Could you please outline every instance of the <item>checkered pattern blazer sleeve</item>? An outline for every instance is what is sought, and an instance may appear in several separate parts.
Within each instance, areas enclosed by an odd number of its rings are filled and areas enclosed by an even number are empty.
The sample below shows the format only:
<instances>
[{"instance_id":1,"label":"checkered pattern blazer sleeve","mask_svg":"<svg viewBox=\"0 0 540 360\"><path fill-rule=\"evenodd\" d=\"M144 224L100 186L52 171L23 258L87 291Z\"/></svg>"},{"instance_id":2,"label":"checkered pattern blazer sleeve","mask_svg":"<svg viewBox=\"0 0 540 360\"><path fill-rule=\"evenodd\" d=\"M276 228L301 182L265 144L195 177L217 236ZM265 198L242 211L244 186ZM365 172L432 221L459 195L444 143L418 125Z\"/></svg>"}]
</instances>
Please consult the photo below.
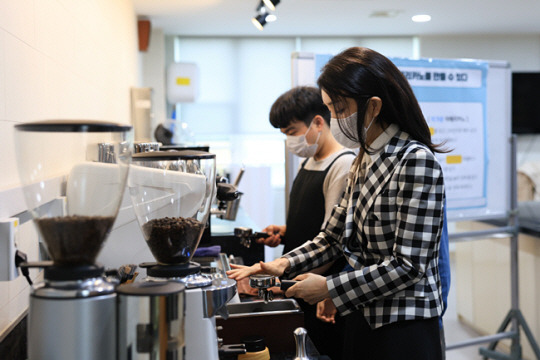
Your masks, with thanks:
<instances>
[{"instance_id":1,"label":"checkered pattern blazer sleeve","mask_svg":"<svg viewBox=\"0 0 540 360\"><path fill-rule=\"evenodd\" d=\"M338 203L334 208L324 230L320 233L312 240L307 242L286 254L282 256L288 259L291 266L285 275L291 278L297 275L318 267L343 256L342 240L343 228L345 223L348 200L351 194L351 176L349 176L345 190ZM356 168L354 164L352 168Z\"/></svg>"},{"instance_id":2,"label":"checkered pattern blazer sleeve","mask_svg":"<svg viewBox=\"0 0 540 360\"><path fill-rule=\"evenodd\" d=\"M340 273L327 277L327 284L332 300L340 313L344 315L356 310L361 310L369 324L374 328L396 321L436 317L442 313L441 289L438 268L438 256L443 220L444 188L442 169L432 152L422 144L411 140L405 132L398 132L383 149L379 157L368 169L363 181L359 179L348 184L342 201L336 208L325 230L312 241L286 255L291 265L291 272L297 273L304 272L343 254L355 271Z\"/></svg>"}]
</instances>

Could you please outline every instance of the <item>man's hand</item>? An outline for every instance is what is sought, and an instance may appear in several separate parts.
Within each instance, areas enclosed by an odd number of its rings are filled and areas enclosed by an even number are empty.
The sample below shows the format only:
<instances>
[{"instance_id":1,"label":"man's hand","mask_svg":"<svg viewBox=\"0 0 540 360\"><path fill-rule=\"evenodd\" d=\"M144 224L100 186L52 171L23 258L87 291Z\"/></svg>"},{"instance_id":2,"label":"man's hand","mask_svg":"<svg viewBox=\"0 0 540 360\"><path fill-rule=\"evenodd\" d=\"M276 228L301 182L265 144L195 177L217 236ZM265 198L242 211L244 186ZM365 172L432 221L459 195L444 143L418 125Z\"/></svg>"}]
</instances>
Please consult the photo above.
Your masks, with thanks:
<instances>
[{"instance_id":1,"label":"man's hand","mask_svg":"<svg viewBox=\"0 0 540 360\"><path fill-rule=\"evenodd\" d=\"M277 247L281 242L282 238L285 234L286 230L286 225L269 225L261 231L270 235L265 238L259 238L255 241L271 247Z\"/></svg>"},{"instance_id":2,"label":"man's hand","mask_svg":"<svg viewBox=\"0 0 540 360\"><path fill-rule=\"evenodd\" d=\"M315 304L318 302L330 297L327 286L325 277L311 273L308 273L297 276L294 280L299 281L287 290L285 294L288 297L294 297L301 298L310 304Z\"/></svg>"}]
</instances>

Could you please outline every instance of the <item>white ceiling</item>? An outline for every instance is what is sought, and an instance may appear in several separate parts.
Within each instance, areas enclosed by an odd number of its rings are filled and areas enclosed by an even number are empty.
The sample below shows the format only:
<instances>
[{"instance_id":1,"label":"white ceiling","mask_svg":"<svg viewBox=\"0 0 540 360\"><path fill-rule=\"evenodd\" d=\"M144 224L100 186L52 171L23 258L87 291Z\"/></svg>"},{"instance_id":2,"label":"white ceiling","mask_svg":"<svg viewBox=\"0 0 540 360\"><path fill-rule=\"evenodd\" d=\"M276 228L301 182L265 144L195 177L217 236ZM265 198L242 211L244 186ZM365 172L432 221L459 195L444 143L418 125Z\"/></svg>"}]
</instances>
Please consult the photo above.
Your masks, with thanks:
<instances>
[{"instance_id":1,"label":"white ceiling","mask_svg":"<svg viewBox=\"0 0 540 360\"><path fill-rule=\"evenodd\" d=\"M337 35L360 36L397 36L459 34L540 34L540 0L281 0L275 11L277 21L267 24L262 32L258 30L251 24L251 19L255 14L260 0L132 0L138 15L150 19L153 28L162 28L165 34L207 36L330 36ZM427 23L413 23L410 16L424 12L432 16L432 21ZM380 18L369 16L380 11L398 11L396 17Z\"/></svg>"}]
</instances>

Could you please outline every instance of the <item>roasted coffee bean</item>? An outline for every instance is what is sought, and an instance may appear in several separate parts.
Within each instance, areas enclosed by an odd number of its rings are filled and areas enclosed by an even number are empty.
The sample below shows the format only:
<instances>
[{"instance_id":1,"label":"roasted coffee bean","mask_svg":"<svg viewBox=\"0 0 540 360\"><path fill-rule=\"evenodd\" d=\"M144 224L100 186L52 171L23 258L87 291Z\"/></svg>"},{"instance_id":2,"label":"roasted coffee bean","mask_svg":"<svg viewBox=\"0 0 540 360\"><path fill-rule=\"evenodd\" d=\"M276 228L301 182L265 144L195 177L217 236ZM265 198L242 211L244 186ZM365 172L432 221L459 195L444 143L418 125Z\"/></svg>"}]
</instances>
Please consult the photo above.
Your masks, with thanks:
<instances>
[{"instance_id":1,"label":"roasted coffee bean","mask_svg":"<svg viewBox=\"0 0 540 360\"><path fill-rule=\"evenodd\" d=\"M160 263L165 264L178 264L188 262L200 239L203 227L202 223L192 218L184 218L180 217L174 218L165 217L165 218L151 220L144 224L142 228L149 247L156 260Z\"/></svg>"},{"instance_id":2,"label":"roasted coffee bean","mask_svg":"<svg viewBox=\"0 0 540 360\"><path fill-rule=\"evenodd\" d=\"M50 256L56 265L93 265L106 237L111 229L115 219L114 217L87 216L76 216L41 218L36 220L37 225L43 237Z\"/></svg>"}]
</instances>

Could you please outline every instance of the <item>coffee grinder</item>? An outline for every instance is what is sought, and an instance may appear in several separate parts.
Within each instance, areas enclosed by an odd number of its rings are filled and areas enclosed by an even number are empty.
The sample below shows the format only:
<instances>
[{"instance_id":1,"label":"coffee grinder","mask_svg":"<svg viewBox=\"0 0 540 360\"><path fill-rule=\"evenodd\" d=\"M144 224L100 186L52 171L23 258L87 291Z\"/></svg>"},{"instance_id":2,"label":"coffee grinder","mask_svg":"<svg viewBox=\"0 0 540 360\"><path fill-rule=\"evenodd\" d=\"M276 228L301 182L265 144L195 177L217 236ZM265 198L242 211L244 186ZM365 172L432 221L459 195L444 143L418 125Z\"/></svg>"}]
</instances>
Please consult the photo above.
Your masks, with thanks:
<instances>
[{"instance_id":1,"label":"coffee grinder","mask_svg":"<svg viewBox=\"0 0 540 360\"><path fill-rule=\"evenodd\" d=\"M21 263L21 268L39 267L44 269L44 280L32 286L29 304L28 325L28 356L30 360L116 359L116 304L115 283L104 275L104 268L94 262L115 221L123 194L131 158L132 135L130 126L92 121L49 120L15 125L16 158L26 203L52 261ZM97 162L97 147L98 143L109 143L112 161L108 163Z\"/></svg>"},{"instance_id":2,"label":"coffee grinder","mask_svg":"<svg viewBox=\"0 0 540 360\"><path fill-rule=\"evenodd\" d=\"M201 239L216 192L215 155L207 152L191 150L159 151L134 154L128 182L129 190L135 212L144 237L156 261L138 265L146 270L146 281L150 282L177 281L185 285L185 360L218 360L218 341L215 324L215 314L227 317L226 303L231 300L236 292L236 282L218 274L202 274L200 264L191 261Z\"/></svg>"}]
</instances>

